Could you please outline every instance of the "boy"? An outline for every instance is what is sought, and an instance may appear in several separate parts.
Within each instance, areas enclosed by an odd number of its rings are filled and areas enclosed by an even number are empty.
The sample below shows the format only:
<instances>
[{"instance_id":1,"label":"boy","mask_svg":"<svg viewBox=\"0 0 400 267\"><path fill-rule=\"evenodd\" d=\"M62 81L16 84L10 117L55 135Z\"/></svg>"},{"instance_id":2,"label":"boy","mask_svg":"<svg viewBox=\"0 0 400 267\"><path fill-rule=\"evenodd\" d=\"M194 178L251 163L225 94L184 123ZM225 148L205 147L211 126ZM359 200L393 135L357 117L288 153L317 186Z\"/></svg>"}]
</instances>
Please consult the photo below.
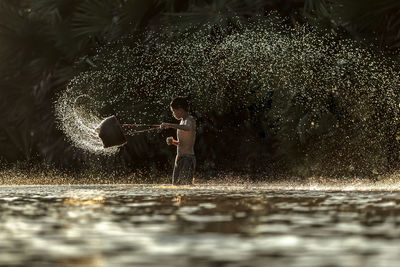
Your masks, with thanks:
<instances>
[{"instance_id":1,"label":"boy","mask_svg":"<svg viewBox=\"0 0 400 267\"><path fill-rule=\"evenodd\" d=\"M189 105L187 99L183 97L175 97L170 104L170 108L175 118L180 121L180 124L162 123L160 126L161 129L166 129L170 128L177 129L177 141L172 137L168 137L166 141L168 145L175 145L177 148L177 153L173 173L172 184L193 184L193 174L195 169L196 161L194 153L194 146L196 135L196 121L189 113Z\"/></svg>"}]
</instances>

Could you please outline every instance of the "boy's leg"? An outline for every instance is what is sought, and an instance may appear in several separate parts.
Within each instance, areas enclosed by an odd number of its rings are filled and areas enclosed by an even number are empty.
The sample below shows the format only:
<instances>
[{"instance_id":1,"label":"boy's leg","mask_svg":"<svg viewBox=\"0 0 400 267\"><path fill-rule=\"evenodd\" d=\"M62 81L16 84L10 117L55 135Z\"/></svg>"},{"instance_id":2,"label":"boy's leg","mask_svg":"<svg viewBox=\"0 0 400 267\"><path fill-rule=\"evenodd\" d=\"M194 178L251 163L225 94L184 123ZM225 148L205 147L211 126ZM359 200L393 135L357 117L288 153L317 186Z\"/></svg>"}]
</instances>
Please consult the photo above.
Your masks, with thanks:
<instances>
[{"instance_id":1,"label":"boy's leg","mask_svg":"<svg viewBox=\"0 0 400 267\"><path fill-rule=\"evenodd\" d=\"M183 184L188 185L192 184L194 169L195 169L196 161L195 157L190 155L191 156L184 155L177 158L173 174L173 184Z\"/></svg>"},{"instance_id":2,"label":"boy's leg","mask_svg":"<svg viewBox=\"0 0 400 267\"><path fill-rule=\"evenodd\" d=\"M181 161L180 162L181 166L180 167L180 171L179 175L180 183L183 184L189 185L192 184L193 176L195 165L195 157L190 155L189 156L185 155L186 156L183 156Z\"/></svg>"},{"instance_id":3,"label":"boy's leg","mask_svg":"<svg viewBox=\"0 0 400 267\"><path fill-rule=\"evenodd\" d=\"M184 181L188 184L193 184L193 178L196 164L196 160L194 156L190 156L186 158L185 165L183 169L184 171L183 178L184 176Z\"/></svg>"},{"instance_id":4,"label":"boy's leg","mask_svg":"<svg viewBox=\"0 0 400 267\"><path fill-rule=\"evenodd\" d=\"M175 159L173 172L172 179L172 184L179 184L179 179L180 167L178 167L179 157L178 157Z\"/></svg>"}]
</instances>

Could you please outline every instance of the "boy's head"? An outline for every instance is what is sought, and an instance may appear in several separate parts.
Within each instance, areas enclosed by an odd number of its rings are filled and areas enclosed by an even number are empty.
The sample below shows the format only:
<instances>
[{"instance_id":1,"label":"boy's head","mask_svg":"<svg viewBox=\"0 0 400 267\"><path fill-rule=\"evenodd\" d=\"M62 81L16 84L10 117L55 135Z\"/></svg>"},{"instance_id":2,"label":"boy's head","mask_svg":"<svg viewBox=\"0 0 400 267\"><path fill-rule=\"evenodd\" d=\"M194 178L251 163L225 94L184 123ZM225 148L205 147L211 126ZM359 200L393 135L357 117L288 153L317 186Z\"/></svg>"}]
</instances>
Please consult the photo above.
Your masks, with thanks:
<instances>
[{"instance_id":1,"label":"boy's head","mask_svg":"<svg viewBox=\"0 0 400 267\"><path fill-rule=\"evenodd\" d=\"M185 114L189 112L189 105L186 97L182 97L178 96L173 99L170 104L171 111L172 111L175 118L177 119L181 119L183 118Z\"/></svg>"}]
</instances>

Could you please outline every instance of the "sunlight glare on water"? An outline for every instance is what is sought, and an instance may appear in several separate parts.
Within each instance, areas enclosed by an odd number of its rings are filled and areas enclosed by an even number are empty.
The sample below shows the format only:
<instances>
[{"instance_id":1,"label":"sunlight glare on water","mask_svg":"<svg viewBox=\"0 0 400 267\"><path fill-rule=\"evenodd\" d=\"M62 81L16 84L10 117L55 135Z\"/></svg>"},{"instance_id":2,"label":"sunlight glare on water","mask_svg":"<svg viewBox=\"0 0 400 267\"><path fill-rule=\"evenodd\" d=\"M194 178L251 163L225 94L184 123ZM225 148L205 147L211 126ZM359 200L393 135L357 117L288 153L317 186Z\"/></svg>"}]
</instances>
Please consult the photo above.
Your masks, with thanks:
<instances>
[{"instance_id":1,"label":"sunlight glare on water","mask_svg":"<svg viewBox=\"0 0 400 267\"><path fill-rule=\"evenodd\" d=\"M398 265L400 245L399 214L400 195L398 191L340 191L272 190L262 186L243 185L239 186L223 185L184 187L175 187L160 185L118 185L112 186L20 186L0 187L0 266L105 266L219 266L265 266L266 262L271 266L354 266L373 267L377 266L394 267Z\"/></svg>"}]
</instances>

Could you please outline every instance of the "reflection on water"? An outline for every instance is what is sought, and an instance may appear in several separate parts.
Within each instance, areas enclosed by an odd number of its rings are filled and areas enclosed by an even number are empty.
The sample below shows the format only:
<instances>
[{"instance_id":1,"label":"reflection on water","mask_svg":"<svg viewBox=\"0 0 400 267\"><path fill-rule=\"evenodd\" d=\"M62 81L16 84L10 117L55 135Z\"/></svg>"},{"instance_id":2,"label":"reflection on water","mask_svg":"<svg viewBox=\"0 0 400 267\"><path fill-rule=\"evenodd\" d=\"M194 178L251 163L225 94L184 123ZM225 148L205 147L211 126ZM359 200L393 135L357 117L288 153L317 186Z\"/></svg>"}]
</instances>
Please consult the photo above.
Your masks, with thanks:
<instances>
[{"instance_id":1,"label":"reflection on water","mask_svg":"<svg viewBox=\"0 0 400 267\"><path fill-rule=\"evenodd\" d=\"M217 186L198 186L194 187L114 185L110 186L20 186L0 187L0 266L231 266L397 266L400 261L400 192L313 191L271 190L263 187Z\"/></svg>"}]
</instances>

